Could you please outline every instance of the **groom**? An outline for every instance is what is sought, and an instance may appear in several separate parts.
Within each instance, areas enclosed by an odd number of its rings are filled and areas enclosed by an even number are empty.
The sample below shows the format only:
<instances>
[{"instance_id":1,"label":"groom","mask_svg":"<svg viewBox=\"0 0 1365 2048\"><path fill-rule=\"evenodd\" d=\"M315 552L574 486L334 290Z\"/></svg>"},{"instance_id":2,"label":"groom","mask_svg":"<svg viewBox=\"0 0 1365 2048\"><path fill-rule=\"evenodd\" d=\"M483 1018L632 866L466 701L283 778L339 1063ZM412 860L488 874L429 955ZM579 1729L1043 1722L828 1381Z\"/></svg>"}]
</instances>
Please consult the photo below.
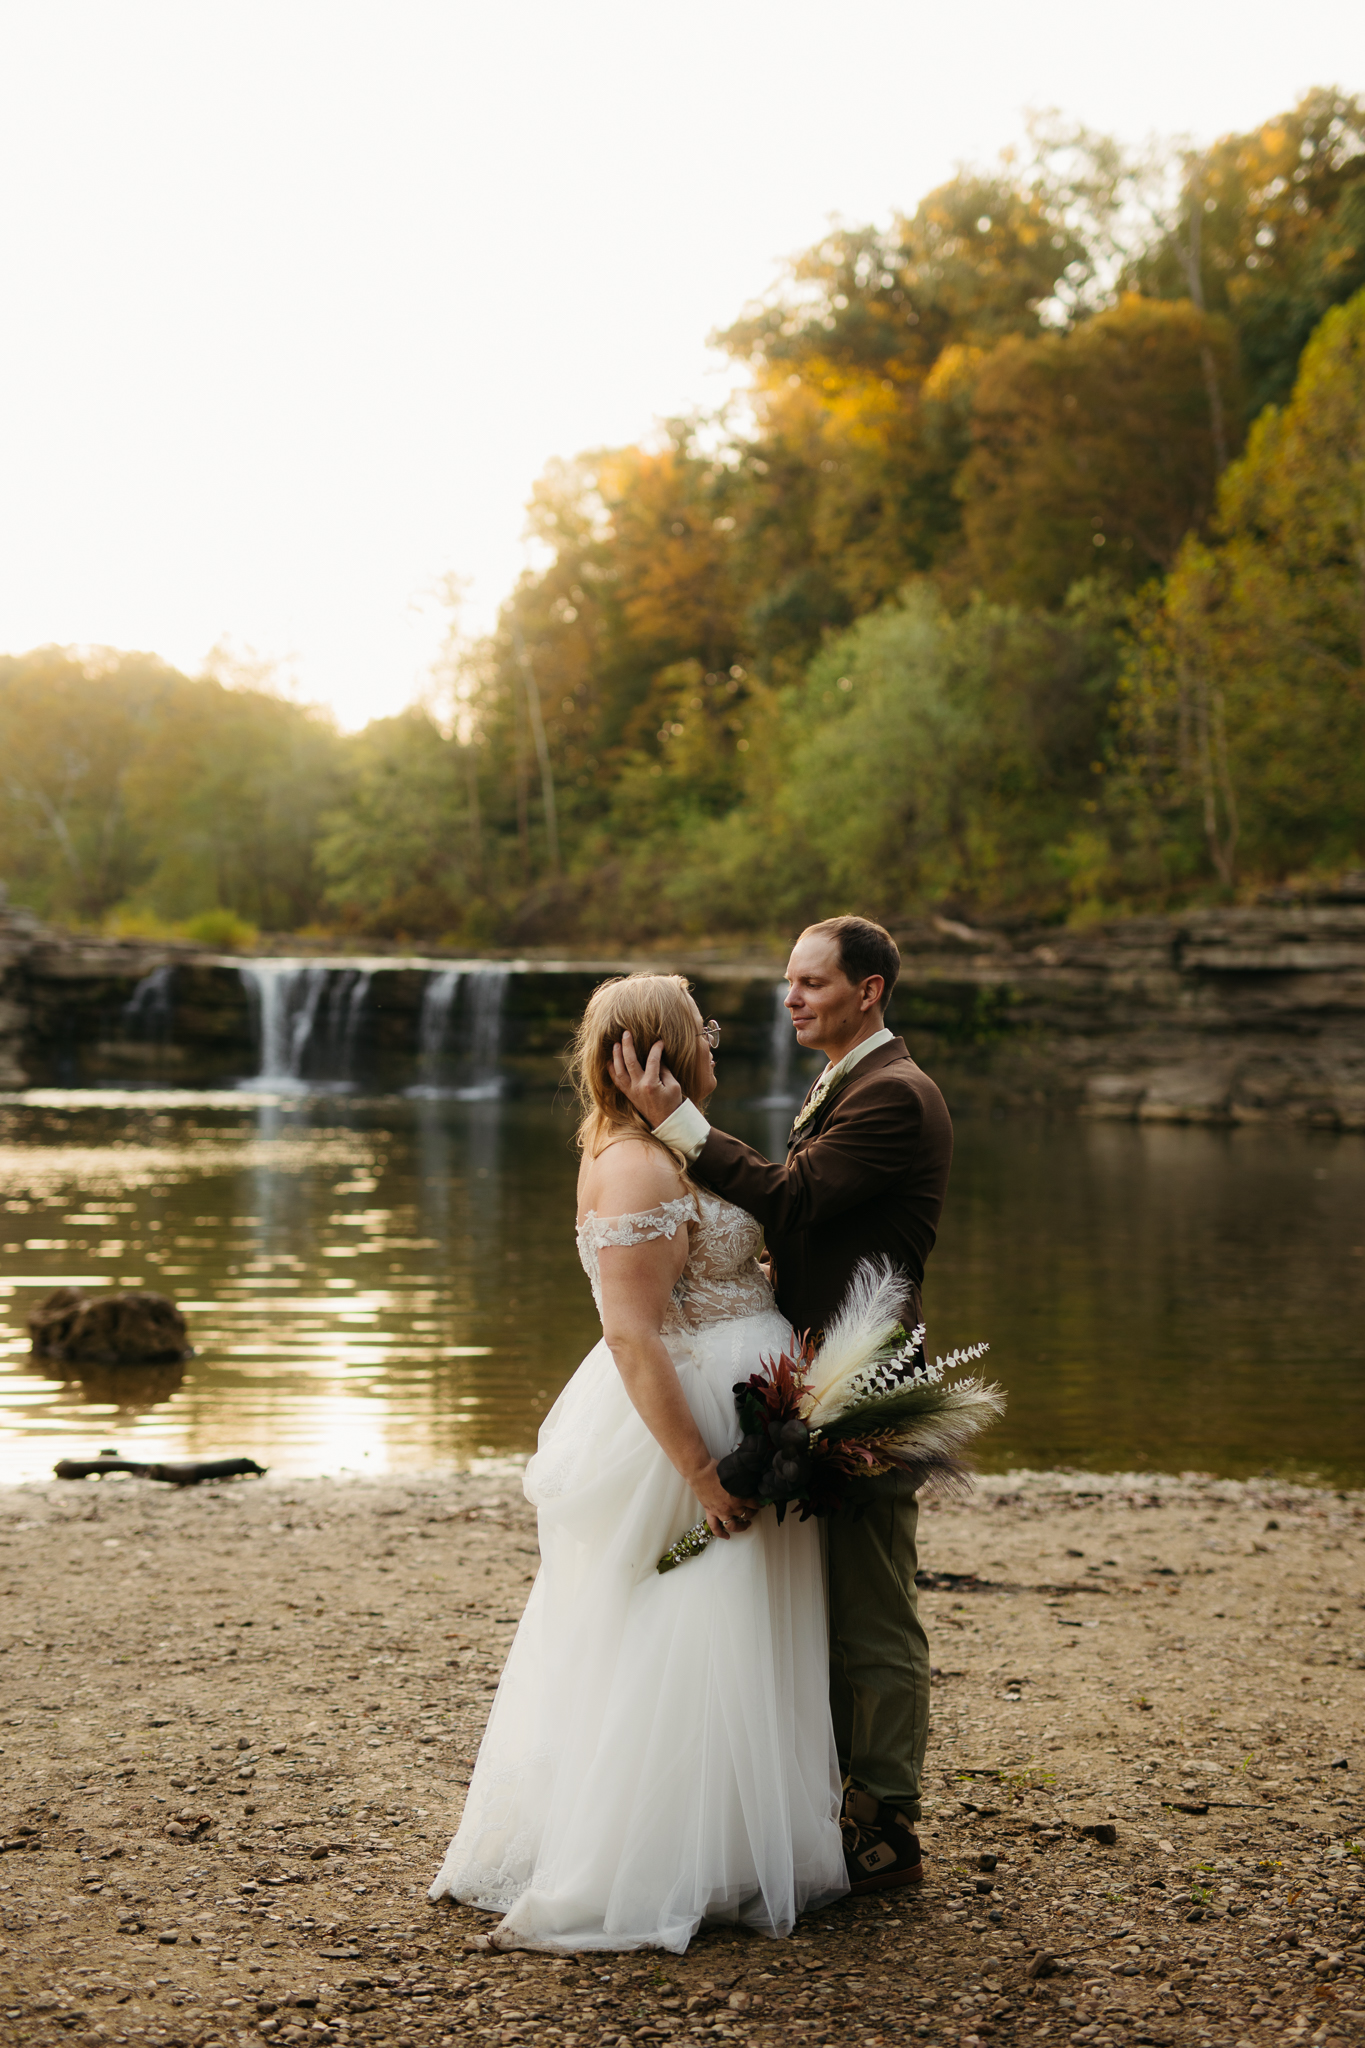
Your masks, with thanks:
<instances>
[{"instance_id":1,"label":"groom","mask_svg":"<svg viewBox=\"0 0 1365 2048\"><path fill-rule=\"evenodd\" d=\"M786 1001L800 1046L823 1053L828 1063L797 1115L782 1165L712 1127L661 1063L662 1046L653 1047L642 1069L628 1033L613 1054L617 1084L662 1137L684 1153L699 1181L753 1215L764 1228L779 1308L797 1330L818 1334L839 1308L859 1259L888 1255L910 1285L909 1324L922 1322L920 1289L946 1191L952 1152L952 1126L941 1092L882 1021L901 966L896 944L879 924L843 915L802 931L788 960ZM845 1785L842 1825L851 1888L855 1893L921 1881L924 1863L916 1834L929 1715L930 1660L915 1595L917 1500L895 1473L857 1483L863 1513L836 1515L827 1522L833 1723Z\"/></svg>"}]
</instances>

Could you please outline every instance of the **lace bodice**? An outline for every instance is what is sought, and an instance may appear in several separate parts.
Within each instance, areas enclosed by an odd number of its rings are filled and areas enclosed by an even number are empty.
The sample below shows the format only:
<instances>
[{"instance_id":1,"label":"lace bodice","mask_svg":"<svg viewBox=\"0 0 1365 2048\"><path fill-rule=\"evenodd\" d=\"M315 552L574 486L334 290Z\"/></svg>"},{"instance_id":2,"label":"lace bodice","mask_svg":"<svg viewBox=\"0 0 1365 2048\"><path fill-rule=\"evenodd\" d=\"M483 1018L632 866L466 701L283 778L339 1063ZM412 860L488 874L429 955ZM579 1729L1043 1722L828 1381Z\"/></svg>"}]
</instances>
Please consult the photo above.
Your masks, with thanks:
<instances>
[{"instance_id":1,"label":"lace bodice","mask_svg":"<svg viewBox=\"0 0 1365 2048\"><path fill-rule=\"evenodd\" d=\"M604 1246L637 1244L661 1237L672 1238L679 1228L690 1228L690 1248L686 1265L673 1290L662 1334L683 1334L714 1323L770 1311L774 1307L771 1286L756 1260L763 1247L762 1230L747 1212L711 1194L700 1192L666 1202L650 1210L603 1218L591 1210L577 1227L578 1251L600 1314L602 1304L599 1253Z\"/></svg>"}]
</instances>

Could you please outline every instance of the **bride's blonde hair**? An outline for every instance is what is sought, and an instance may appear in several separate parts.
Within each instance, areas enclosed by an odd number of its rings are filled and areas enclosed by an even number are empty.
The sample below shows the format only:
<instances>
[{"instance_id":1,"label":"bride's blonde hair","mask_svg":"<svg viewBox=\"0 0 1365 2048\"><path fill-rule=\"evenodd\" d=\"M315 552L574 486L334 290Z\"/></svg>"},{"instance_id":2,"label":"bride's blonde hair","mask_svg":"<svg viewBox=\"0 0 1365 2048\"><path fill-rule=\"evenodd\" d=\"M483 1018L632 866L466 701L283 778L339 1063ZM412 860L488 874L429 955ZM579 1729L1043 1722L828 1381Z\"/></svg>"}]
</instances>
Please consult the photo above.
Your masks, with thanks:
<instances>
[{"instance_id":1,"label":"bride's blonde hair","mask_svg":"<svg viewBox=\"0 0 1365 2048\"><path fill-rule=\"evenodd\" d=\"M682 1166L682 1156L656 1137L646 1120L615 1084L612 1049L628 1029L642 1066L654 1042L663 1041L665 1062L689 1098L695 1101L701 1058L701 1040L686 978L676 975L634 974L601 983L589 999L573 1043L571 1073L582 1111L577 1137L580 1150L591 1159L618 1137L645 1138Z\"/></svg>"}]
</instances>

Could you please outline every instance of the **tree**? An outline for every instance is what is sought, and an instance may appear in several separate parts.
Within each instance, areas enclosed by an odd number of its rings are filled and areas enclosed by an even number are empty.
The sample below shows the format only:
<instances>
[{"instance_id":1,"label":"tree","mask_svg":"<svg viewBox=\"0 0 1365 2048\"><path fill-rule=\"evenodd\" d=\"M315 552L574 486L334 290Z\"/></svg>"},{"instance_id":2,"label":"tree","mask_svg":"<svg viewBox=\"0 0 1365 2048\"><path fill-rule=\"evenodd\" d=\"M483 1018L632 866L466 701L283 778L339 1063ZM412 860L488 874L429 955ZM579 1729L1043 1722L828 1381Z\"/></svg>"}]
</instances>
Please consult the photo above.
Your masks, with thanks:
<instances>
[{"instance_id":1,"label":"tree","mask_svg":"<svg viewBox=\"0 0 1365 2048\"><path fill-rule=\"evenodd\" d=\"M912 216L896 215L889 230L838 228L792 264L786 282L717 339L736 356L754 365L764 386L777 386L793 374L831 399L873 377L911 386L921 383L947 347L964 343L989 348L1009 334L1037 332L1043 311L1063 287L1075 290L1091 268L1090 254L1035 181L1005 165L998 174L963 172L925 197Z\"/></svg>"},{"instance_id":2,"label":"tree","mask_svg":"<svg viewBox=\"0 0 1365 2048\"><path fill-rule=\"evenodd\" d=\"M470 798L469 756L474 748L442 733L427 710L415 706L396 716L374 721L348 742L349 772L344 803L321 816L316 858L327 883L327 903L354 929L395 937L423 934L482 937L487 920L482 913L478 817Z\"/></svg>"},{"instance_id":3,"label":"tree","mask_svg":"<svg viewBox=\"0 0 1365 2048\"><path fill-rule=\"evenodd\" d=\"M1253 428L1244 457L1223 478L1213 545L1187 541L1164 589L1147 606L1126 694L1131 803L1145 804L1171 821L1175 840L1199 832L1208 862L1226 887L1244 870L1275 878L1301 865L1333 865L1365 850L1365 290L1326 316L1303 353L1292 397L1283 411L1269 407Z\"/></svg>"},{"instance_id":4,"label":"tree","mask_svg":"<svg viewBox=\"0 0 1365 2048\"><path fill-rule=\"evenodd\" d=\"M972 412L973 447L956 483L963 505L967 565L974 581L992 597L1032 604L1057 604L1074 580L1093 572L1097 562L1130 589L1172 566L1186 533L1200 527L1213 507L1218 467L1204 371L1204 351L1212 352L1225 388L1233 382L1227 323L1206 319L1187 301L1171 303L1129 297L1067 334L1005 341L977 371Z\"/></svg>"},{"instance_id":5,"label":"tree","mask_svg":"<svg viewBox=\"0 0 1365 2048\"><path fill-rule=\"evenodd\" d=\"M340 792L344 747L328 715L259 687L231 687L215 679L176 677L164 695L124 783L129 818L147 851L148 868L135 893L138 900L164 917L182 920L208 908L229 908L265 929L295 930L317 916L322 888L314 854L320 818Z\"/></svg>"},{"instance_id":6,"label":"tree","mask_svg":"<svg viewBox=\"0 0 1365 2048\"><path fill-rule=\"evenodd\" d=\"M312 855L319 810L336 795L338 735L320 714L261 689L231 689L210 678L189 679L150 656L49 649L0 662L0 861L13 895L52 917L97 924L117 909L146 911L174 920L219 907L274 928L297 927L315 914L320 893Z\"/></svg>"},{"instance_id":7,"label":"tree","mask_svg":"<svg viewBox=\"0 0 1365 2048\"><path fill-rule=\"evenodd\" d=\"M734 534L739 581L752 594L744 616L755 658L773 680L786 680L818 647L821 634L892 598L907 577L934 567L955 546L961 516L952 481L967 450L971 374L979 357L1009 336L1037 336L1081 290L1092 269L1086 249L1036 178L1005 164L997 173L961 173L884 231L838 229L794 263L779 290L717 339L752 371L758 431L743 444Z\"/></svg>"},{"instance_id":8,"label":"tree","mask_svg":"<svg viewBox=\"0 0 1365 2048\"><path fill-rule=\"evenodd\" d=\"M1094 795L1118 664L1116 633L1122 603L1100 582L1077 591L1065 613L1041 615L978 600L957 616L947 611L927 578L828 643L800 684L785 690L756 737L744 801L716 820L680 817L667 841L647 842L656 930L768 930L829 912L830 905L862 908L891 921L945 905L961 916L1010 909L1049 913L1071 896L1073 834L1098 806Z\"/></svg>"},{"instance_id":9,"label":"tree","mask_svg":"<svg viewBox=\"0 0 1365 2048\"><path fill-rule=\"evenodd\" d=\"M1330 675L1365 708L1365 292L1364 288L1345 305L1327 313L1304 353L1290 404L1283 411L1269 407L1253 429L1245 459L1228 478L1220 498L1219 527L1227 538L1226 557L1242 591L1242 609L1260 619L1265 651L1273 658L1295 657L1316 675Z\"/></svg>"},{"instance_id":10,"label":"tree","mask_svg":"<svg viewBox=\"0 0 1365 2048\"><path fill-rule=\"evenodd\" d=\"M945 611L929 584L920 584L834 642L812 666L802 705L793 707L787 764L775 805L792 865L813 900L822 890L842 902L871 901L896 918L949 901L971 916L989 908L1050 906L1065 891L1063 847L1092 791L1118 665L1114 629L1118 607L1103 583L1078 590L1066 613L1053 617L978 601L956 617Z\"/></svg>"},{"instance_id":11,"label":"tree","mask_svg":"<svg viewBox=\"0 0 1365 2048\"><path fill-rule=\"evenodd\" d=\"M1316 88L1292 109L1249 132L1223 137L1205 152L1185 151L1176 201L1160 229L1129 262L1125 281L1143 293L1171 298L1193 296L1189 274L1194 261L1207 308L1226 315L1236 335L1243 372L1246 419L1254 418L1268 402L1283 403L1291 391L1301 351L1325 313L1365 285L1365 103L1338 90Z\"/></svg>"},{"instance_id":12,"label":"tree","mask_svg":"<svg viewBox=\"0 0 1365 2048\"><path fill-rule=\"evenodd\" d=\"M56 647L0 661L0 870L14 897L50 917L96 923L142 882L152 859L127 807L126 782L160 704L179 679L154 657L100 652L80 656Z\"/></svg>"}]
</instances>

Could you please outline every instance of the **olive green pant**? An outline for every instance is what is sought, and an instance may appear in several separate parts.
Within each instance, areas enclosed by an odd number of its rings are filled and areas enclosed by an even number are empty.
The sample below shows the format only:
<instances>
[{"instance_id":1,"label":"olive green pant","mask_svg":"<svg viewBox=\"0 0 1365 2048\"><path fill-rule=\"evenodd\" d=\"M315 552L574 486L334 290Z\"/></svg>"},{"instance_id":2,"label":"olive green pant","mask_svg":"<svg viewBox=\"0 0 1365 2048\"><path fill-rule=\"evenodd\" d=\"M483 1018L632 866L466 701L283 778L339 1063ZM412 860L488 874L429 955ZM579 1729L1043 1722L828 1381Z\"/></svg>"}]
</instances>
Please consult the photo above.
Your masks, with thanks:
<instances>
[{"instance_id":1,"label":"olive green pant","mask_svg":"<svg viewBox=\"0 0 1365 2048\"><path fill-rule=\"evenodd\" d=\"M838 1757L845 1778L918 1820L930 1708L929 1645L918 1615L916 1592L918 1502L895 1473L860 1483L863 1514L836 1514L827 1521L831 1707Z\"/></svg>"}]
</instances>

